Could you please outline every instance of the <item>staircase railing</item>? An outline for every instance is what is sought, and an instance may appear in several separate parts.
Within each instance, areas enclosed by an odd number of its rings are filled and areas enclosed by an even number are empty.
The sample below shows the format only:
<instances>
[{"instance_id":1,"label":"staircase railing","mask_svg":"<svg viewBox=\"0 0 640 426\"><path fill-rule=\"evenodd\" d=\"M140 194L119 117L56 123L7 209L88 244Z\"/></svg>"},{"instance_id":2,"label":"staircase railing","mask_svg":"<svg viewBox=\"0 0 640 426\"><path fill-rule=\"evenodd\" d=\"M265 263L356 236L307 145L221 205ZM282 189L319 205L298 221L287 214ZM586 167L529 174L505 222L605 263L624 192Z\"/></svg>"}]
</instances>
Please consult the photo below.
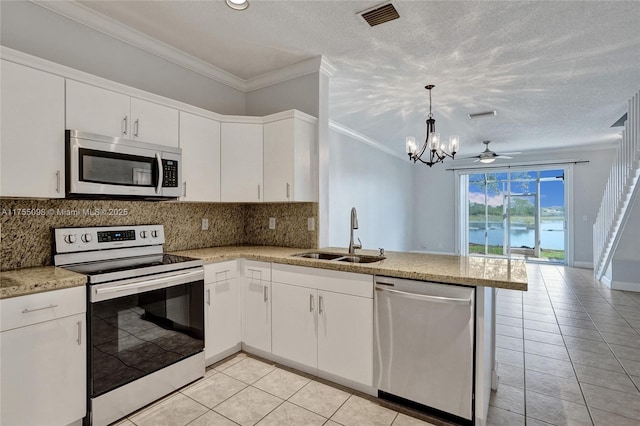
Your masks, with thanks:
<instances>
[{"instance_id":1,"label":"staircase railing","mask_svg":"<svg viewBox=\"0 0 640 426\"><path fill-rule=\"evenodd\" d=\"M614 253L620 237L620 230L626 218L626 212L631 203L634 190L638 180L638 173L640 169L640 91L629 102L627 117L625 128L622 133L622 140L617 149L616 156L609 175L602 200L593 229L594 276L599 280L603 277Z\"/></svg>"}]
</instances>

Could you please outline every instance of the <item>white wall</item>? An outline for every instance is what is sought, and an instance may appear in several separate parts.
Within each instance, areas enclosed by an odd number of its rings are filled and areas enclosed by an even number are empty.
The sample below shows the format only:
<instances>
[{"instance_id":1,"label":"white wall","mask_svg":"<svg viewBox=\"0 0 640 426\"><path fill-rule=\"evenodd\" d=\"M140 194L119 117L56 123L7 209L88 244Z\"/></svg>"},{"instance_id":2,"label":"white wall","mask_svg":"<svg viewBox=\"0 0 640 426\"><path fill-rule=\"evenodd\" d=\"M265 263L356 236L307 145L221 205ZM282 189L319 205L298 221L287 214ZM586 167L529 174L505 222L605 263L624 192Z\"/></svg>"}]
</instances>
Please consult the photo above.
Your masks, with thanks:
<instances>
[{"instance_id":1,"label":"white wall","mask_svg":"<svg viewBox=\"0 0 640 426\"><path fill-rule=\"evenodd\" d=\"M358 214L359 229L355 231L355 236L360 238L365 249L376 249L383 246L386 250L403 251L411 249L411 232L413 223L412 192L412 166L409 162L390 155L334 130L330 128L329 137L330 156L329 167L329 245L335 247L347 247L349 243L350 211L352 207L356 207Z\"/></svg>"},{"instance_id":2,"label":"white wall","mask_svg":"<svg viewBox=\"0 0 640 426\"><path fill-rule=\"evenodd\" d=\"M446 160L444 164L439 164L430 168L424 165L415 165L414 184L416 193L414 217L414 234L413 249L437 252L454 253L455 247L455 203L454 172L444 170L448 168L461 168L470 163ZM616 149L611 148L596 151L555 152L551 155L553 161L574 160L586 160L590 163L574 165L574 209L572 218L574 222L574 262L584 266L591 265L593 261L592 246L592 230ZM525 154L517 156L517 163L549 161L549 154Z\"/></svg>"},{"instance_id":3,"label":"white wall","mask_svg":"<svg viewBox=\"0 0 640 426\"><path fill-rule=\"evenodd\" d=\"M246 93L246 115L255 116L262 116L280 112L285 110L296 109L318 118L319 110L319 81L320 73L317 72L296 78Z\"/></svg>"},{"instance_id":4,"label":"white wall","mask_svg":"<svg viewBox=\"0 0 640 426\"><path fill-rule=\"evenodd\" d=\"M223 114L245 114L245 94L237 90L97 31L55 13L28 1L1 1L0 6L0 42L4 46L143 90Z\"/></svg>"}]
</instances>

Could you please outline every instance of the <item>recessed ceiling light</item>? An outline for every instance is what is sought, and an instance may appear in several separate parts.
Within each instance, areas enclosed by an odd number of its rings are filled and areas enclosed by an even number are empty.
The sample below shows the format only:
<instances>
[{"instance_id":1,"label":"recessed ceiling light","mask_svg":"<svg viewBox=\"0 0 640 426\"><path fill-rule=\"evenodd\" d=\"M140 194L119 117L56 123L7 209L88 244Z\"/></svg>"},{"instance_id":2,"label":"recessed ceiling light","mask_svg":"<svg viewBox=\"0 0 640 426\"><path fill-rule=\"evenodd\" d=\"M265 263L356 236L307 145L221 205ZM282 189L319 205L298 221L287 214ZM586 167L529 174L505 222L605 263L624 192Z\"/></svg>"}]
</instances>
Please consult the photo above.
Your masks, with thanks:
<instances>
[{"instance_id":1,"label":"recessed ceiling light","mask_svg":"<svg viewBox=\"0 0 640 426\"><path fill-rule=\"evenodd\" d=\"M248 0L225 0L227 5L231 8L235 10L243 10L247 9L249 5Z\"/></svg>"}]
</instances>

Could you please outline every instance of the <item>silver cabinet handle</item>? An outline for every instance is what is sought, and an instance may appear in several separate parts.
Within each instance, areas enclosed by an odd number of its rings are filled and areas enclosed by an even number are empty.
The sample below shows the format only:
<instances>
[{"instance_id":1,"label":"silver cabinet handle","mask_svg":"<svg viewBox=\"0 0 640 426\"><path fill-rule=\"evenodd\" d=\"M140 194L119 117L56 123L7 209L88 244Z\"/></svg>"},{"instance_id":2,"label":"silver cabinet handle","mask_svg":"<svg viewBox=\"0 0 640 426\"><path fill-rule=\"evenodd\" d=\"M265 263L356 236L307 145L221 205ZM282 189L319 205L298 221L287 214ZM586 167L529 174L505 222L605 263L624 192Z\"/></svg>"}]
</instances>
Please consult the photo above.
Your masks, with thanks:
<instances>
[{"instance_id":1,"label":"silver cabinet handle","mask_svg":"<svg viewBox=\"0 0 640 426\"><path fill-rule=\"evenodd\" d=\"M134 123L134 137L138 137L139 135L139 119L136 119Z\"/></svg>"},{"instance_id":2,"label":"silver cabinet handle","mask_svg":"<svg viewBox=\"0 0 640 426\"><path fill-rule=\"evenodd\" d=\"M59 193L60 193L61 179L61 174L60 170L57 170L56 173L56 192Z\"/></svg>"},{"instance_id":3,"label":"silver cabinet handle","mask_svg":"<svg viewBox=\"0 0 640 426\"><path fill-rule=\"evenodd\" d=\"M321 296L319 296L319 313L322 314L324 309L323 308L323 297Z\"/></svg>"},{"instance_id":4,"label":"silver cabinet handle","mask_svg":"<svg viewBox=\"0 0 640 426\"><path fill-rule=\"evenodd\" d=\"M375 291L392 293L398 297L400 297L417 300L427 301L441 303L445 303L458 304L469 305L473 302L471 299L455 298L450 298L446 297L425 295L406 292L388 288L383 287L379 287L376 285ZM385 283L379 283L382 284L387 284Z\"/></svg>"},{"instance_id":5,"label":"silver cabinet handle","mask_svg":"<svg viewBox=\"0 0 640 426\"><path fill-rule=\"evenodd\" d=\"M290 185L288 182L286 185L286 198L289 199L290 199Z\"/></svg>"},{"instance_id":6,"label":"silver cabinet handle","mask_svg":"<svg viewBox=\"0 0 640 426\"><path fill-rule=\"evenodd\" d=\"M58 307L58 305L56 304L50 304L50 305L38 308L28 309L30 308L25 308L22 312L23 314L28 313L44 310L48 309L52 309Z\"/></svg>"},{"instance_id":7,"label":"silver cabinet handle","mask_svg":"<svg viewBox=\"0 0 640 426\"><path fill-rule=\"evenodd\" d=\"M77 324L77 344L80 346L82 342L82 321L78 321Z\"/></svg>"},{"instance_id":8,"label":"silver cabinet handle","mask_svg":"<svg viewBox=\"0 0 640 426\"><path fill-rule=\"evenodd\" d=\"M210 307L211 303L211 290L209 289L207 289L207 303Z\"/></svg>"},{"instance_id":9,"label":"silver cabinet handle","mask_svg":"<svg viewBox=\"0 0 640 426\"><path fill-rule=\"evenodd\" d=\"M123 119L123 126L122 133L123 135L127 135L128 120L128 116L126 114Z\"/></svg>"},{"instance_id":10,"label":"silver cabinet handle","mask_svg":"<svg viewBox=\"0 0 640 426\"><path fill-rule=\"evenodd\" d=\"M312 312L314 311L314 297L311 293L310 295L309 304L309 311Z\"/></svg>"},{"instance_id":11,"label":"silver cabinet handle","mask_svg":"<svg viewBox=\"0 0 640 426\"><path fill-rule=\"evenodd\" d=\"M267 286L264 286L263 288L263 292L264 302L267 302L268 300L268 290Z\"/></svg>"},{"instance_id":12,"label":"silver cabinet handle","mask_svg":"<svg viewBox=\"0 0 640 426\"><path fill-rule=\"evenodd\" d=\"M257 185L258 191L258 200L262 199L261 198L261 191L260 184Z\"/></svg>"},{"instance_id":13,"label":"silver cabinet handle","mask_svg":"<svg viewBox=\"0 0 640 426\"><path fill-rule=\"evenodd\" d=\"M186 197L187 195L187 181L184 181L183 186L183 197Z\"/></svg>"}]
</instances>

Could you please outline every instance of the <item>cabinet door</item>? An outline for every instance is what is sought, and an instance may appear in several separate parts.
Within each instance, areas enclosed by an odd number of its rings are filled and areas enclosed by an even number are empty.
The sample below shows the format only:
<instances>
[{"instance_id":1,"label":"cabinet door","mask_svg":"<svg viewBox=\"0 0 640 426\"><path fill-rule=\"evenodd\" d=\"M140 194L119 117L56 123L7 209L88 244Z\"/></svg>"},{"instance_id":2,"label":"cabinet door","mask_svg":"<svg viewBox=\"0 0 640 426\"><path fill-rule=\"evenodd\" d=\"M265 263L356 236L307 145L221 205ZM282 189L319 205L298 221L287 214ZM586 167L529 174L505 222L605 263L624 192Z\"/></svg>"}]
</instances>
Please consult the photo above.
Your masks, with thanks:
<instances>
[{"instance_id":1,"label":"cabinet door","mask_svg":"<svg viewBox=\"0 0 640 426\"><path fill-rule=\"evenodd\" d=\"M373 299L323 291L318 291L319 298L318 353L318 369L369 386L373 386Z\"/></svg>"},{"instance_id":2,"label":"cabinet door","mask_svg":"<svg viewBox=\"0 0 640 426\"><path fill-rule=\"evenodd\" d=\"M181 201L220 202L220 122L180 111L180 147L182 151L182 161L183 191Z\"/></svg>"},{"instance_id":3,"label":"cabinet door","mask_svg":"<svg viewBox=\"0 0 640 426\"><path fill-rule=\"evenodd\" d=\"M239 293L237 278L224 278L224 274L217 274L221 280L205 286L205 318L206 322L205 331L205 358L208 359L223 352L237 345L241 340L241 322Z\"/></svg>"},{"instance_id":4,"label":"cabinet door","mask_svg":"<svg viewBox=\"0 0 640 426\"><path fill-rule=\"evenodd\" d=\"M0 179L1 185L0 196L35 197L57 198L64 197L64 140L64 79L60 77L2 60L0 73L1 77L1 116Z\"/></svg>"},{"instance_id":5,"label":"cabinet door","mask_svg":"<svg viewBox=\"0 0 640 426\"><path fill-rule=\"evenodd\" d=\"M285 201L316 201L314 185L315 125L297 118L290 118L264 124L264 201L268 202Z\"/></svg>"},{"instance_id":6,"label":"cabinet door","mask_svg":"<svg viewBox=\"0 0 640 426\"><path fill-rule=\"evenodd\" d=\"M264 281L243 277L242 299L243 303L242 316L242 339L243 343L251 347L271 353L271 282Z\"/></svg>"},{"instance_id":7,"label":"cabinet door","mask_svg":"<svg viewBox=\"0 0 640 426\"><path fill-rule=\"evenodd\" d=\"M264 124L264 202L270 202L291 201L293 197L294 174L293 170L295 145L294 144L294 119L286 119L278 121Z\"/></svg>"},{"instance_id":8,"label":"cabinet door","mask_svg":"<svg viewBox=\"0 0 640 426\"><path fill-rule=\"evenodd\" d=\"M130 97L125 95L72 80L66 79L66 128L108 136L116 137L133 138L130 131L131 120L130 113Z\"/></svg>"},{"instance_id":9,"label":"cabinet door","mask_svg":"<svg viewBox=\"0 0 640 426\"><path fill-rule=\"evenodd\" d=\"M85 314L82 313L0 333L1 361L0 382L2 407L0 425L66 425L84 417L86 413L86 339Z\"/></svg>"},{"instance_id":10,"label":"cabinet door","mask_svg":"<svg viewBox=\"0 0 640 426\"><path fill-rule=\"evenodd\" d=\"M221 123L221 202L257 202L263 200L263 135L262 124L234 123Z\"/></svg>"},{"instance_id":11,"label":"cabinet door","mask_svg":"<svg viewBox=\"0 0 640 426\"><path fill-rule=\"evenodd\" d=\"M312 289L272 282L273 296L272 304L273 312L273 322L272 341L274 354L299 363L316 368L317 364L317 314L317 291Z\"/></svg>"},{"instance_id":12,"label":"cabinet door","mask_svg":"<svg viewBox=\"0 0 640 426\"><path fill-rule=\"evenodd\" d=\"M179 147L178 138L178 110L150 102L131 97L131 129L132 139L150 143L176 147Z\"/></svg>"}]
</instances>

